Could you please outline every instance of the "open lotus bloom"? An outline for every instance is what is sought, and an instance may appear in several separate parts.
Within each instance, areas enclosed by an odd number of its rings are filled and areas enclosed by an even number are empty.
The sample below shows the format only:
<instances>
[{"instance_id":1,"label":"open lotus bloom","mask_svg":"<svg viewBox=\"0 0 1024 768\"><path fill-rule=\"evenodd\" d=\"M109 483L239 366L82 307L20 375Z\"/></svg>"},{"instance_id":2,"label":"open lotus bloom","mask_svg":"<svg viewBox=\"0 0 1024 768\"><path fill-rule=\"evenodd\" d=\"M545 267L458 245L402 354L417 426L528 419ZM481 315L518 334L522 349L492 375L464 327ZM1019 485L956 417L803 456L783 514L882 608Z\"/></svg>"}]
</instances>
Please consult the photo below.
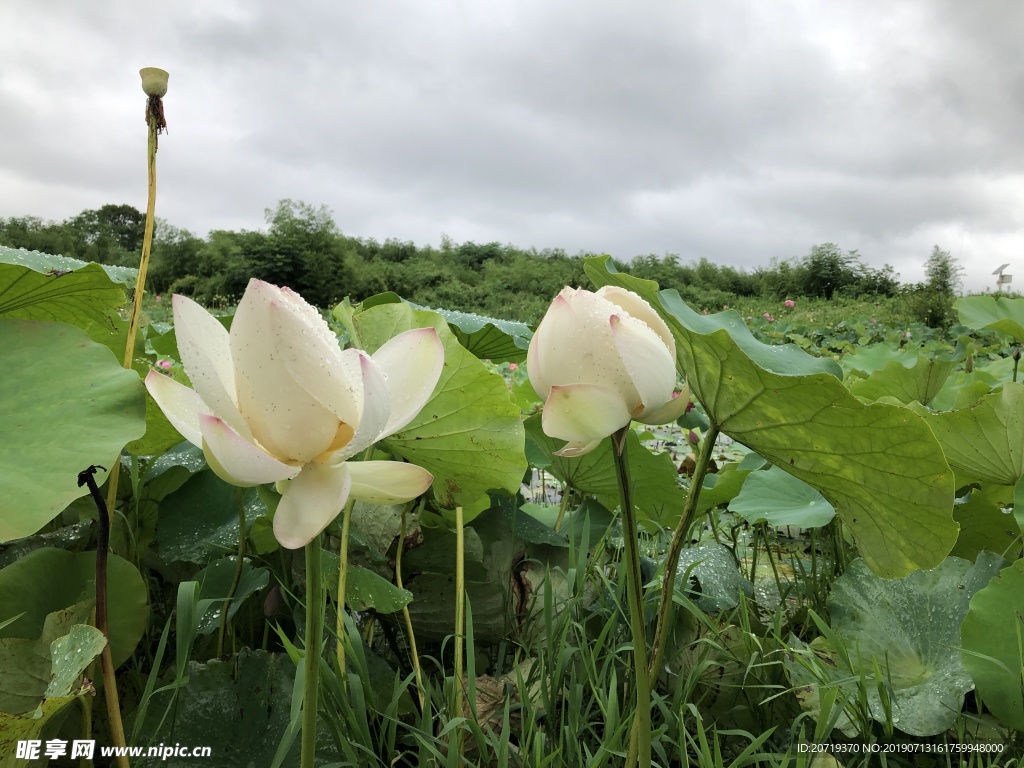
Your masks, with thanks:
<instances>
[{"instance_id":1,"label":"open lotus bloom","mask_svg":"<svg viewBox=\"0 0 1024 768\"><path fill-rule=\"evenodd\" d=\"M565 287L554 300L531 340L528 353L528 373L534 389L544 398L543 429L549 436L570 441L557 455L580 456L596 448L602 439L636 420L653 425L673 421L682 415L690 398L688 391L676 394L675 342L666 324L646 301L631 291L608 285L595 292Z\"/></svg>"},{"instance_id":2,"label":"open lotus bloom","mask_svg":"<svg viewBox=\"0 0 1024 768\"><path fill-rule=\"evenodd\" d=\"M350 497L376 503L400 503L416 497L428 489L433 475L418 466L395 461L345 462L351 457L408 425L427 402L445 364L443 347L434 328L408 330L390 340L371 356L358 349L343 350L319 313L295 292L254 279L250 281L229 332L197 303L177 294L172 301L180 359L194 386L194 391L155 371L147 376L146 387L173 425L190 442L202 448L212 470L227 482L242 487L287 480L274 520L274 533L283 546L297 549L312 540L335 518Z\"/></svg>"}]
</instances>

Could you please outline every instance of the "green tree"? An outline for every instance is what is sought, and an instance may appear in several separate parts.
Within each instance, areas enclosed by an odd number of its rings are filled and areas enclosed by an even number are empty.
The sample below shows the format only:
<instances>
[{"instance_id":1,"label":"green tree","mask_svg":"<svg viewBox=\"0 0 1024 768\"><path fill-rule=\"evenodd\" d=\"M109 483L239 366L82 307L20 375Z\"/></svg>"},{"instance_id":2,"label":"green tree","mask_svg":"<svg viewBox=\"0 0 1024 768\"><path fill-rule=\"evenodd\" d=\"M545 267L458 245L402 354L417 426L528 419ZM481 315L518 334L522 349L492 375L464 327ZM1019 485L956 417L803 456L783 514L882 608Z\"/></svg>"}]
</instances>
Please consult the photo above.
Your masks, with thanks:
<instances>
[{"instance_id":1,"label":"green tree","mask_svg":"<svg viewBox=\"0 0 1024 768\"><path fill-rule=\"evenodd\" d=\"M946 251L935 245L932 252L925 265L926 284L929 289L952 296L956 294L960 288L964 270L956 258Z\"/></svg>"}]
</instances>

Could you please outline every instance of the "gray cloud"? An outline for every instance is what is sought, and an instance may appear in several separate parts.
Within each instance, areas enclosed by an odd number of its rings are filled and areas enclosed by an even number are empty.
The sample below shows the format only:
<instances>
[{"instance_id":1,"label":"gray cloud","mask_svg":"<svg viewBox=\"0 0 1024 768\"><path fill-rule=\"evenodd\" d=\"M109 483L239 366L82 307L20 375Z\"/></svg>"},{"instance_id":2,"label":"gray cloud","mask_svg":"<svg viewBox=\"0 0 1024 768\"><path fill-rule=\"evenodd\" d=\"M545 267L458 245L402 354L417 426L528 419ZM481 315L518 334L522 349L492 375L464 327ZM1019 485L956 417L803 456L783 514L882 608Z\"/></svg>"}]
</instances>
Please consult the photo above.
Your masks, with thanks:
<instances>
[{"instance_id":1,"label":"gray cloud","mask_svg":"<svg viewBox=\"0 0 1024 768\"><path fill-rule=\"evenodd\" d=\"M806 253L814 243L830 241L860 252L870 264L890 263L913 280L936 242L962 258L974 289L987 285L992 267L1019 259L1024 195L1024 64L1017 53L1024 7L1000 2L921 1L743 4L568 2L473 3L456 0L354 4L183 1L156 8L122 0L93 2L13 0L0 7L7 45L0 53L0 216L33 214L58 219L110 202L145 203L145 134L136 69L152 64L172 71L166 106L171 133L161 142L159 214L176 224L195 230L262 227L262 210L285 196L331 207L342 230L353 235L437 243L443 232L452 238L631 255L670 252L748 267Z\"/></svg>"}]
</instances>

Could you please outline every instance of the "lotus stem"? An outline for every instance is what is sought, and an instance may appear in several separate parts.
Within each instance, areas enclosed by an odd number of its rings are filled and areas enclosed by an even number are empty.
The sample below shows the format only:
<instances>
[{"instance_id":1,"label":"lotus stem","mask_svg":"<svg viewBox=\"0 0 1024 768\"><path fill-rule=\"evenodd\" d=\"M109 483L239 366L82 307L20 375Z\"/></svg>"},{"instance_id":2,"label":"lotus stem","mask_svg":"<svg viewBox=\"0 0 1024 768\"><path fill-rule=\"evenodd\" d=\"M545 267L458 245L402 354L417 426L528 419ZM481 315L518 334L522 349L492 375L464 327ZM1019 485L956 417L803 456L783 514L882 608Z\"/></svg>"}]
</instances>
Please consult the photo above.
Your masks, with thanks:
<instances>
[{"instance_id":1,"label":"lotus stem","mask_svg":"<svg viewBox=\"0 0 1024 768\"><path fill-rule=\"evenodd\" d=\"M322 586L322 570L320 533L305 546L306 574L306 612L305 635L304 682L302 717L301 768L314 768L315 762L317 715L319 695L319 667L323 626L324 596Z\"/></svg>"},{"instance_id":2,"label":"lotus stem","mask_svg":"<svg viewBox=\"0 0 1024 768\"><path fill-rule=\"evenodd\" d=\"M422 678L422 673L410 614L407 605L403 605L402 611L416 682L421 715L425 710L426 705ZM400 537L397 545L395 566L396 574L396 584L399 590L404 589L402 575L402 558L407 530L407 513L413 502L409 502L402 508Z\"/></svg>"},{"instance_id":3,"label":"lotus stem","mask_svg":"<svg viewBox=\"0 0 1024 768\"><path fill-rule=\"evenodd\" d=\"M456 559L455 584L456 588L454 649L455 655L455 717L461 717L464 711L464 657L465 623L464 526L463 510L462 506L456 506L455 512L456 522ZM462 729L456 730L456 750L461 755Z\"/></svg>"},{"instance_id":4,"label":"lotus stem","mask_svg":"<svg viewBox=\"0 0 1024 768\"><path fill-rule=\"evenodd\" d=\"M647 670L647 637L643 605L643 587L638 548L638 527L633 504L626 452L626 439L629 429L628 425L612 435L616 473L622 510L624 547L623 570L629 608L633 650L633 666L637 701L625 764L627 768L635 766L649 766L651 762L651 688Z\"/></svg>"},{"instance_id":5,"label":"lotus stem","mask_svg":"<svg viewBox=\"0 0 1024 768\"><path fill-rule=\"evenodd\" d=\"M244 504L244 490L239 486L236 490L236 503L238 515L239 531L239 538L236 565L231 585L223 606L218 635L217 652L218 657L223 655L223 644L228 621L228 615L230 611L230 606L236 592L242 576L245 551L246 523Z\"/></svg>"},{"instance_id":6,"label":"lotus stem","mask_svg":"<svg viewBox=\"0 0 1024 768\"><path fill-rule=\"evenodd\" d=\"M681 518L674 531L665 562L665 568L653 647L653 654L648 671L650 684L654 685L658 678L667 640L668 628L673 602L674 587L679 557L695 515L702 484L709 466L720 430L713 422L705 434L698 456Z\"/></svg>"},{"instance_id":7,"label":"lotus stem","mask_svg":"<svg viewBox=\"0 0 1024 768\"><path fill-rule=\"evenodd\" d=\"M348 548L352 511L354 504L354 500L350 498L345 505L342 514L342 525L339 546L339 568L336 617L336 654L340 683L343 689L347 689L346 666L346 655L343 638L346 631L344 624L344 616L346 599L348 560Z\"/></svg>"},{"instance_id":8,"label":"lotus stem","mask_svg":"<svg viewBox=\"0 0 1024 768\"><path fill-rule=\"evenodd\" d=\"M99 467L91 466L78 474L78 487L86 485L97 507L98 521L97 549L95 564L96 595L95 608L95 625L107 641L101 652L101 667L104 684L104 694L108 715L111 736L114 746L122 747L126 745L125 736L120 713L116 682L109 643L107 596L107 569L110 529L110 520L107 508L94 476ZM122 754L117 756L117 764L123 768L128 768L128 758Z\"/></svg>"}]
</instances>

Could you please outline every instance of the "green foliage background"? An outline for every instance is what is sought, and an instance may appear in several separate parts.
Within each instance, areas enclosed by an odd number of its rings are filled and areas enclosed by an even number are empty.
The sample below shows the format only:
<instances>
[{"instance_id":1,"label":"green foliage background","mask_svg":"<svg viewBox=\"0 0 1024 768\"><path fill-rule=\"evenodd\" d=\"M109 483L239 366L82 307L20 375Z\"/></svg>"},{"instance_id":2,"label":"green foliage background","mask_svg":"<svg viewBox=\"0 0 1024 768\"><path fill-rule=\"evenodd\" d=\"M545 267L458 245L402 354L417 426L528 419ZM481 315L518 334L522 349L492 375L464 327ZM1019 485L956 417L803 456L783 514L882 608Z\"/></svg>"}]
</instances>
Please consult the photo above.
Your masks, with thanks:
<instances>
[{"instance_id":1,"label":"green foliage background","mask_svg":"<svg viewBox=\"0 0 1024 768\"><path fill-rule=\"evenodd\" d=\"M148 281L151 292L188 294L205 305L232 305L241 295L250 276L295 289L314 304L327 308L346 296L355 302L389 290L419 305L474 312L531 323L539 322L551 297L566 285L587 285L582 262L593 253L569 254L558 248L524 248L498 243L455 242L443 236L440 248L392 239L381 241L344 235L326 207L285 199L265 212L265 231L212 230L205 238L162 221L158 223ZM615 261L617 269L679 291L683 299L698 310L718 311L725 305L760 316L766 311L775 316L785 299L886 300L890 310L932 327L948 327L955 317L951 307L960 271L955 259L937 246L926 262L926 283L902 286L892 267L869 268L855 250L844 251L834 243L815 244L808 253L746 271L700 258L685 264L677 254L638 254L627 263ZM142 213L128 205L107 205L56 223L29 216L0 219L0 245L65 255L103 264L137 265L144 221Z\"/></svg>"}]
</instances>

